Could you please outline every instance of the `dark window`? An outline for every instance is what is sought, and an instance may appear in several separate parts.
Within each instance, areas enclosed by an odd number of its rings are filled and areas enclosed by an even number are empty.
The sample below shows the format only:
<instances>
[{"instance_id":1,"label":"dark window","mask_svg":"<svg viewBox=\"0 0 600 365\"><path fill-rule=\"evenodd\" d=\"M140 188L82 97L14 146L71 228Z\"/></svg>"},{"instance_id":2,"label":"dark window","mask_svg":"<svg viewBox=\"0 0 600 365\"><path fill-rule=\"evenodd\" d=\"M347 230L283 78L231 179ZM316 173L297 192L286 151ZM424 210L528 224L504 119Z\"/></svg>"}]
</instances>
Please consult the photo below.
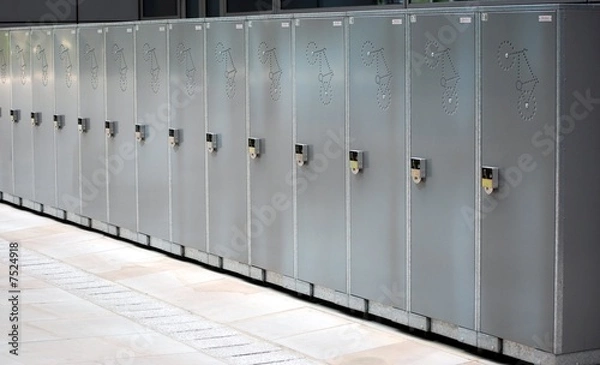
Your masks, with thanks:
<instances>
[{"instance_id":1,"label":"dark window","mask_svg":"<svg viewBox=\"0 0 600 365\"><path fill-rule=\"evenodd\" d=\"M159 18L178 17L178 11L177 0L143 0L143 18Z\"/></svg>"}]
</instances>

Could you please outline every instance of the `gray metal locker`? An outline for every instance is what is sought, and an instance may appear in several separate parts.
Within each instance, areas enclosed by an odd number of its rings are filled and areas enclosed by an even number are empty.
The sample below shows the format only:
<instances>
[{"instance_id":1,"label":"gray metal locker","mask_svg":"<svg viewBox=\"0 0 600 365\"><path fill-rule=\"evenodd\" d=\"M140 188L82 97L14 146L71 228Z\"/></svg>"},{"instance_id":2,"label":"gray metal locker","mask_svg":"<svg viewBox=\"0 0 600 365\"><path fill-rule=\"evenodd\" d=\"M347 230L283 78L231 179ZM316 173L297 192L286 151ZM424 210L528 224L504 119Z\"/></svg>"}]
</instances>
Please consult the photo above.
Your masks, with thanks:
<instances>
[{"instance_id":1,"label":"gray metal locker","mask_svg":"<svg viewBox=\"0 0 600 365\"><path fill-rule=\"evenodd\" d=\"M53 32L51 28L32 28L30 41L31 47L32 82L32 109L29 115L33 131L34 157L34 180L35 202L45 204L56 207L56 158L55 145L54 102L55 95L54 84L54 43Z\"/></svg>"},{"instance_id":2,"label":"gray metal locker","mask_svg":"<svg viewBox=\"0 0 600 365\"><path fill-rule=\"evenodd\" d=\"M9 30L5 30L0 33L0 191L6 193L13 194L13 162L12 123L10 114L11 106L11 70L10 66L11 62L10 34Z\"/></svg>"},{"instance_id":3,"label":"gray metal locker","mask_svg":"<svg viewBox=\"0 0 600 365\"><path fill-rule=\"evenodd\" d=\"M170 121L170 148L172 219L172 242L206 252L205 146L205 141L204 44L204 23L196 21L191 22L178 22L169 25L169 63L170 97L172 108L172 117Z\"/></svg>"},{"instance_id":4,"label":"gray metal locker","mask_svg":"<svg viewBox=\"0 0 600 365\"><path fill-rule=\"evenodd\" d=\"M77 123L81 152L81 200L82 216L105 222L107 221L107 184L106 143L104 126L105 118L105 78L104 74L105 64L104 31L102 27L97 26L80 26L78 31L79 53L79 111Z\"/></svg>"},{"instance_id":5,"label":"gray metal locker","mask_svg":"<svg viewBox=\"0 0 600 365\"><path fill-rule=\"evenodd\" d=\"M406 182L405 62L405 15L400 13L393 16L372 16L351 15L349 29L350 58L349 81L350 99L349 132L350 138L349 149L363 154L363 167L350 176L351 221L351 294L399 308L406 308Z\"/></svg>"},{"instance_id":6,"label":"gray metal locker","mask_svg":"<svg viewBox=\"0 0 600 365\"><path fill-rule=\"evenodd\" d=\"M245 32L244 18L230 19L222 18L206 24L206 35L207 90L210 90L207 97L207 139L212 139L215 149L208 155L207 162L209 233L209 251L213 254L244 263L248 263L247 220L247 172L246 107Z\"/></svg>"},{"instance_id":7,"label":"gray metal locker","mask_svg":"<svg viewBox=\"0 0 600 365\"><path fill-rule=\"evenodd\" d=\"M258 143L255 157L250 159L250 179L251 215L250 228L252 265L292 277L294 275L293 192L290 182L293 167L294 155L292 132L292 55L292 20L288 18L264 19L256 18L248 21L249 113L249 126L248 137L256 139Z\"/></svg>"},{"instance_id":8,"label":"gray metal locker","mask_svg":"<svg viewBox=\"0 0 600 365\"><path fill-rule=\"evenodd\" d=\"M169 86L167 56L167 23L146 23L136 25L137 122L134 130L122 132L136 134L138 213L138 231L151 236L165 240L170 240L169 214L169 182L168 149L169 108L168 91Z\"/></svg>"},{"instance_id":9,"label":"gray metal locker","mask_svg":"<svg viewBox=\"0 0 600 365\"><path fill-rule=\"evenodd\" d=\"M135 52L134 25L130 23L105 27L106 83L106 119L104 127L106 141L107 155L109 207L108 211L109 223L129 230L136 231L137 227L136 171L135 150L135 68L134 60Z\"/></svg>"},{"instance_id":10,"label":"gray metal locker","mask_svg":"<svg viewBox=\"0 0 600 365\"><path fill-rule=\"evenodd\" d=\"M474 215L463 215L464 208L475 206L475 23L473 13L436 13L429 12L410 15L411 69L411 157L411 188L411 311L422 315L458 325L473 330L475 323L475 244Z\"/></svg>"},{"instance_id":11,"label":"gray metal locker","mask_svg":"<svg viewBox=\"0 0 600 365\"><path fill-rule=\"evenodd\" d=\"M300 18L295 21L296 105L297 134L296 143L307 149L307 163L296 168L297 219L298 233L298 277L303 280L343 292L347 289L346 202L346 144L345 59L345 17L332 15L326 18Z\"/></svg>"},{"instance_id":12,"label":"gray metal locker","mask_svg":"<svg viewBox=\"0 0 600 365\"><path fill-rule=\"evenodd\" d=\"M481 331L547 351L552 351L554 303L555 165L555 154L545 155L532 137L548 123L553 124L556 119L556 22L552 20L557 14L553 11L491 12L483 15L482 32L482 165L499 168L499 190L482 199L481 240L482 244Z\"/></svg>"},{"instance_id":13,"label":"gray metal locker","mask_svg":"<svg viewBox=\"0 0 600 365\"><path fill-rule=\"evenodd\" d=\"M13 140L14 194L21 198L33 200L34 196L33 153L33 145L32 128L29 117L32 107L31 55L30 50L30 29L25 29L11 31L11 59L12 81L12 105L10 113L13 121Z\"/></svg>"},{"instance_id":14,"label":"gray metal locker","mask_svg":"<svg viewBox=\"0 0 600 365\"><path fill-rule=\"evenodd\" d=\"M57 164L56 175L58 207L72 213L81 214L81 207L79 165L80 161L79 140L77 124L78 120L78 62L77 35L76 26L58 27L54 30L55 47L54 51L55 83L55 114L58 119L62 119L64 126L56 131L56 158Z\"/></svg>"}]
</instances>

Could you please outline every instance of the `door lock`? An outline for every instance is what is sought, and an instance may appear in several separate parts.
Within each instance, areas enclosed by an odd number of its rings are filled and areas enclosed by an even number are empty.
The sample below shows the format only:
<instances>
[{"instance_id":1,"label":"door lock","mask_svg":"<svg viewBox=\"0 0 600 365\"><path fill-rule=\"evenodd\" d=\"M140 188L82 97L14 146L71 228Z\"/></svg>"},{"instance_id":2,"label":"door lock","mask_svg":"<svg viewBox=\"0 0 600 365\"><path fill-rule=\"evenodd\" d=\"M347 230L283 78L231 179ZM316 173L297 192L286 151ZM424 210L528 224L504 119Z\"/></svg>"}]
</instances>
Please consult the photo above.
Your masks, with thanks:
<instances>
[{"instance_id":1,"label":"door lock","mask_svg":"<svg viewBox=\"0 0 600 365\"><path fill-rule=\"evenodd\" d=\"M170 128L169 131L169 144L173 147L177 146L180 144L181 136L181 131L180 129L176 129Z\"/></svg>"},{"instance_id":2,"label":"door lock","mask_svg":"<svg viewBox=\"0 0 600 365\"><path fill-rule=\"evenodd\" d=\"M78 131L82 133L86 133L88 131L89 125L89 119L87 118L78 118Z\"/></svg>"},{"instance_id":3,"label":"door lock","mask_svg":"<svg viewBox=\"0 0 600 365\"><path fill-rule=\"evenodd\" d=\"M41 113L39 112L32 112L31 115L31 124L34 126L39 126L39 125L41 122Z\"/></svg>"},{"instance_id":4,"label":"door lock","mask_svg":"<svg viewBox=\"0 0 600 365\"><path fill-rule=\"evenodd\" d=\"M54 115L53 122L54 120L54 127L57 131L58 130L62 129L65 123L65 116L63 115Z\"/></svg>"},{"instance_id":5,"label":"door lock","mask_svg":"<svg viewBox=\"0 0 600 365\"><path fill-rule=\"evenodd\" d=\"M116 133L117 126L115 121L105 121L105 132L107 137L114 137Z\"/></svg>"},{"instance_id":6,"label":"door lock","mask_svg":"<svg viewBox=\"0 0 600 365\"><path fill-rule=\"evenodd\" d=\"M487 195L491 195L494 191L498 189L499 185L499 170L497 167L483 166L482 169L482 185Z\"/></svg>"},{"instance_id":7,"label":"door lock","mask_svg":"<svg viewBox=\"0 0 600 365\"><path fill-rule=\"evenodd\" d=\"M19 109L15 109L10 111L11 119L14 123L18 123L20 121L21 115L20 111Z\"/></svg>"},{"instance_id":8,"label":"door lock","mask_svg":"<svg viewBox=\"0 0 600 365\"><path fill-rule=\"evenodd\" d=\"M427 160L423 158L419 158L413 157L411 160L411 175L412 179L415 184L419 184L426 178L427 174L426 175L427 169Z\"/></svg>"},{"instance_id":9,"label":"door lock","mask_svg":"<svg viewBox=\"0 0 600 365\"><path fill-rule=\"evenodd\" d=\"M206 133L206 144L208 152L212 153L217 151L218 147L218 135L214 133Z\"/></svg>"},{"instance_id":10,"label":"door lock","mask_svg":"<svg viewBox=\"0 0 600 365\"><path fill-rule=\"evenodd\" d=\"M309 148L308 145L304 144L295 144L295 156L297 165L301 167L302 166L308 163L308 152Z\"/></svg>"},{"instance_id":11,"label":"door lock","mask_svg":"<svg viewBox=\"0 0 600 365\"><path fill-rule=\"evenodd\" d=\"M261 152L262 142L260 138L248 138L248 148L249 154L252 159L255 159L260 156Z\"/></svg>"},{"instance_id":12,"label":"door lock","mask_svg":"<svg viewBox=\"0 0 600 365\"><path fill-rule=\"evenodd\" d=\"M146 138L147 130L146 125L138 124L137 124L135 126L135 132L136 140L139 142L143 142Z\"/></svg>"},{"instance_id":13,"label":"door lock","mask_svg":"<svg viewBox=\"0 0 600 365\"><path fill-rule=\"evenodd\" d=\"M363 167L363 158L364 152L359 150L350 150L349 153L350 168L352 173L356 175L357 174L362 171Z\"/></svg>"}]
</instances>

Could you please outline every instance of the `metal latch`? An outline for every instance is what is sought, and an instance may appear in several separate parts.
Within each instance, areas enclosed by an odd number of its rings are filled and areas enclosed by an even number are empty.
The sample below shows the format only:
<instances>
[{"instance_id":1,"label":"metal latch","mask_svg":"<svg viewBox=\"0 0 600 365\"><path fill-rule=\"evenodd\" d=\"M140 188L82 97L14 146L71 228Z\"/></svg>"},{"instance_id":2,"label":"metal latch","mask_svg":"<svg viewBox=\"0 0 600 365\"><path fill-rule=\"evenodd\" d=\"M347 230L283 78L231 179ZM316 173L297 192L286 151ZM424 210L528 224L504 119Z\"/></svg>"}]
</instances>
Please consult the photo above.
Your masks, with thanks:
<instances>
[{"instance_id":1,"label":"metal latch","mask_svg":"<svg viewBox=\"0 0 600 365\"><path fill-rule=\"evenodd\" d=\"M487 195L491 195L494 191L498 189L499 185L499 170L497 167L483 166L482 169L482 185Z\"/></svg>"},{"instance_id":2,"label":"metal latch","mask_svg":"<svg viewBox=\"0 0 600 365\"><path fill-rule=\"evenodd\" d=\"M349 153L350 168L352 173L356 175L357 174L363 169L363 151L357 150L350 150Z\"/></svg>"},{"instance_id":3,"label":"metal latch","mask_svg":"<svg viewBox=\"0 0 600 365\"><path fill-rule=\"evenodd\" d=\"M412 179L415 184L419 184L426 178L427 174L426 175L427 169L427 160L423 158L413 157L411 160L411 175Z\"/></svg>"},{"instance_id":4,"label":"metal latch","mask_svg":"<svg viewBox=\"0 0 600 365\"><path fill-rule=\"evenodd\" d=\"M295 144L295 154L296 162L298 166L302 166L308 163L308 149L309 149L308 145L304 144Z\"/></svg>"}]
</instances>

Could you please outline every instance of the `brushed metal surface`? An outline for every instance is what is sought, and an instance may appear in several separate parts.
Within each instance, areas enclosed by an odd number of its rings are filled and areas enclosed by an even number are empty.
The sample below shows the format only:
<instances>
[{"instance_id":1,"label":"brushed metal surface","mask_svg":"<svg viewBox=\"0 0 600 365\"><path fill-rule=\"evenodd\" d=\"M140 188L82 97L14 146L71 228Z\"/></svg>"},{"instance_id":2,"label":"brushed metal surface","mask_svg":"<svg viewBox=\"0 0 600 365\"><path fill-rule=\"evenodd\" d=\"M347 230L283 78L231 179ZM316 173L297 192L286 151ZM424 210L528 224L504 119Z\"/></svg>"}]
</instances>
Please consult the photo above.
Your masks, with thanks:
<instances>
[{"instance_id":1,"label":"brushed metal surface","mask_svg":"<svg viewBox=\"0 0 600 365\"><path fill-rule=\"evenodd\" d=\"M136 142L137 164L137 182L139 223L138 230L143 233L165 240L170 240L169 213L169 198L168 135L169 109L168 90L169 86L167 56L167 23L150 23L136 25L136 48L137 124L144 126L146 135L143 142ZM123 130L124 133L134 133L134 130L129 131Z\"/></svg>"},{"instance_id":2,"label":"brushed metal surface","mask_svg":"<svg viewBox=\"0 0 600 365\"><path fill-rule=\"evenodd\" d=\"M462 212L467 207L474 207L475 201L475 105L475 37L474 14L470 13L437 14L430 12L416 15L416 22L411 22L411 156L427 158L427 170L425 181L417 185L411 182L411 289L412 311L422 315L452 323L468 329L474 328L475 303L475 237L473 216L464 216Z\"/></svg>"},{"instance_id":3,"label":"brushed metal surface","mask_svg":"<svg viewBox=\"0 0 600 365\"><path fill-rule=\"evenodd\" d=\"M209 224L209 249L211 254L248 264L247 215L247 170L246 125L246 81L245 58L245 27L243 19L230 21L213 21L207 24L206 58L207 68L208 110L207 131L218 134L219 140L218 150L208 156L208 167L207 165L209 200L208 204Z\"/></svg>"},{"instance_id":4,"label":"brushed metal surface","mask_svg":"<svg viewBox=\"0 0 600 365\"><path fill-rule=\"evenodd\" d=\"M308 18L296 20L295 26L296 98L297 143L307 144L309 148L309 162L301 167L297 167L297 216L298 238L298 275L300 279L332 289L346 292L347 288L346 201L346 185L345 181L346 169L345 86L345 19L341 17L333 18Z\"/></svg>"},{"instance_id":5,"label":"brushed metal surface","mask_svg":"<svg viewBox=\"0 0 600 365\"><path fill-rule=\"evenodd\" d=\"M64 115L65 119L64 127L56 132L57 188L58 207L79 214L81 210L80 185L80 164L79 138L77 125L78 119L78 66L77 27L56 28L54 32L55 99L55 114Z\"/></svg>"},{"instance_id":6,"label":"brushed metal surface","mask_svg":"<svg viewBox=\"0 0 600 365\"><path fill-rule=\"evenodd\" d=\"M107 194L108 184L107 177L106 152L106 143L104 127L106 105L105 100L105 58L104 31L102 27L79 27L79 63L80 67L79 80L79 108L78 117L89 119L88 131L79 134L81 150L81 177L82 215L104 222L108 221Z\"/></svg>"},{"instance_id":7,"label":"brushed metal surface","mask_svg":"<svg viewBox=\"0 0 600 365\"><path fill-rule=\"evenodd\" d=\"M181 140L179 146L170 149L172 188L171 196L172 202L172 237L174 242L206 252L206 233L205 160L204 135L205 131L204 50L204 23L186 23L174 23L169 31L170 83L170 102L173 116L170 120L170 128L181 129Z\"/></svg>"},{"instance_id":8,"label":"brushed metal surface","mask_svg":"<svg viewBox=\"0 0 600 365\"><path fill-rule=\"evenodd\" d=\"M14 175L14 191L15 195L24 199L34 199L33 151L33 140L31 124L28 117L32 106L32 88L30 40L30 30L26 29L11 31L11 54L12 86L12 105L11 109L19 110L21 115L19 123L13 123L13 149L14 153L13 157Z\"/></svg>"},{"instance_id":9,"label":"brushed metal surface","mask_svg":"<svg viewBox=\"0 0 600 365\"><path fill-rule=\"evenodd\" d=\"M29 123L29 112L40 113L41 117L38 125L32 127L34 150L34 179L35 201L44 205L56 206L56 190L55 177L56 172L55 165L56 161L55 142L55 131L53 122L55 93L54 86L54 47L53 32L51 28L32 28L31 37L32 93L32 110L24 112L26 118L24 122Z\"/></svg>"},{"instance_id":10,"label":"brushed metal surface","mask_svg":"<svg viewBox=\"0 0 600 365\"><path fill-rule=\"evenodd\" d=\"M289 178L293 170L292 116L292 64L291 19L253 20L248 27L249 103L249 116L250 124L248 136L261 139L261 155L250 162L251 219L250 224L252 265L288 276L294 276L293 191Z\"/></svg>"},{"instance_id":11,"label":"brushed metal surface","mask_svg":"<svg viewBox=\"0 0 600 365\"><path fill-rule=\"evenodd\" d=\"M552 12L490 12L482 23L482 164L500 168L499 192L482 199L482 287L481 328L483 332L547 351L553 351L554 256L555 164L555 153L546 153L547 143L540 140L538 132L544 132L545 125L554 126L556 118L556 14ZM552 16L553 22L540 22L540 16Z\"/></svg>"},{"instance_id":12,"label":"brushed metal surface","mask_svg":"<svg viewBox=\"0 0 600 365\"><path fill-rule=\"evenodd\" d=\"M356 175L350 176L351 202L351 243L352 247L351 272L351 294L398 308L406 308L406 172L405 69L405 35L406 27L404 14L387 17L355 17L349 26L350 48L350 68L349 72L350 102L350 149L364 150L364 170Z\"/></svg>"},{"instance_id":13,"label":"brushed metal surface","mask_svg":"<svg viewBox=\"0 0 600 365\"><path fill-rule=\"evenodd\" d=\"M106 57L106 98L107 106L106 119L117 122L117 133L112 137L106 137L108 177L109 213L109 223L130 230L137 230L137 206L135 179L136 170L134 129L135 119L135 92L134 88L135 66L134 62L135 44L133 29L133 24L105 27L106 33L105 53Z\"/></svg>"},{"instance_id":14,"label":"brushed metal surface","mask_svg":"<svg viewBox=\"0 0 600 365\"><path fill-rule=\"evenodd\" d=\"M11 194L13 193L13 141L12 122L10 117L12 88L11 67L11 63L10 30L5 30L0 33L0 191Z\"/></svg>"}]
</instances>

